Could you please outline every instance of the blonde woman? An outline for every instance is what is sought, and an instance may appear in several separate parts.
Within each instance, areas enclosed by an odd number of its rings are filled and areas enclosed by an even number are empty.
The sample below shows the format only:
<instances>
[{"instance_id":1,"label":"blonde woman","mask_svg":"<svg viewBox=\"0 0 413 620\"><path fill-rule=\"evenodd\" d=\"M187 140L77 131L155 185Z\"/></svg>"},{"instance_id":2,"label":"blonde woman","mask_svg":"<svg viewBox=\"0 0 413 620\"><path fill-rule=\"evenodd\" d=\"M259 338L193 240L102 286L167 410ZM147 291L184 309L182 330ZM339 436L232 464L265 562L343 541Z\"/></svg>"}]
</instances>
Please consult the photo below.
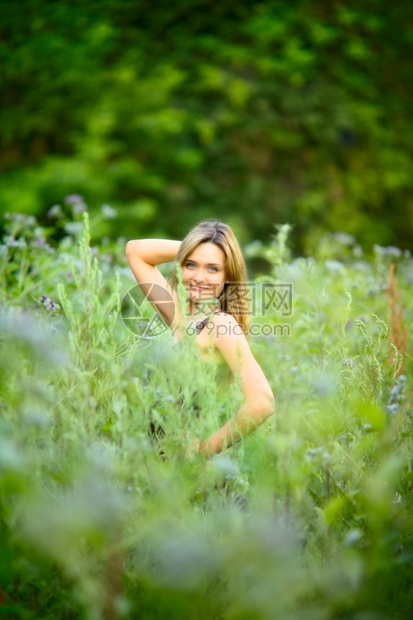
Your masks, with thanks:
<instances>
[{"instance_id":1,"label":"blonde woman","mask_svg":"<svg viewBox=\"0 0 413 620\"><path fill-rule=\"evenodd\" d=\"M274 412L274 398L266 377L251 351L248 342L248 301L246 295L246 272L244 260L237 239L229 226L217 220L206 220L194 227L182 241L155 239L143 239L128 241L126 254L133 273L142 290L157 312L171 328L178 339L190 334L194 336L200 352L205 359L228 365L233 374L239 377L244 397L244 404L223 426L206 439L196 442L195 449L210 457L231 446L244 435L253 431ZM174 267L167 281L158 269L157 265L175 260L182 268L182 282L186 292L185 308L180 307L178 297L178 278Z\"/></svg>"}]
</instances>

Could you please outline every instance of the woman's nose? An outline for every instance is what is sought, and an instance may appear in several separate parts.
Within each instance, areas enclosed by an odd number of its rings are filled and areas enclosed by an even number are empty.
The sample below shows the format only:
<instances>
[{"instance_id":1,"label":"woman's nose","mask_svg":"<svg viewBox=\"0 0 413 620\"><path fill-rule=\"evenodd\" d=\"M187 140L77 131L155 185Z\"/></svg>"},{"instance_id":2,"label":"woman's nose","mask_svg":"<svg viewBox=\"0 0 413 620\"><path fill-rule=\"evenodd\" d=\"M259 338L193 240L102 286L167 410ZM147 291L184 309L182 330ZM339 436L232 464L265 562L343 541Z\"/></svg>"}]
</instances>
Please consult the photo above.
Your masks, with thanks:
<instances>
[{"instance_id":1,"label":"woman's nose","mask_svg":"<svg viewBox=\"0 0 413 620\"><path fill-rule=\"evenodd\" d=\"M192 279L197 282L203 282L205 279L203 271L201 268L198 268L194 274Z\"/></svg>"}]
</instances>

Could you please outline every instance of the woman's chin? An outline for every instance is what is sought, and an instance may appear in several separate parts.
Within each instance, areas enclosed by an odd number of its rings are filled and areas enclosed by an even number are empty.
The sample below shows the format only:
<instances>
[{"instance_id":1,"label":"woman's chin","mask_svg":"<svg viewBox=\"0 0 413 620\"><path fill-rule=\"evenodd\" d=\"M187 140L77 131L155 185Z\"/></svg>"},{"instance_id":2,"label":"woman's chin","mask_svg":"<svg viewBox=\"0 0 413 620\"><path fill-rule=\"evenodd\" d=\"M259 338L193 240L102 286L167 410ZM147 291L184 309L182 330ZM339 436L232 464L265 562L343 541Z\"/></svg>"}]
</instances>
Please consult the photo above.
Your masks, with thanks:
<instances>
[{"instance_id":1,"label":"woman's chin","mask_svg":"<svg viewBox=\"0 0 413 620\"><path fill-rule=\"evenodd\" d=\"M206 299L212 299L213 297L211 291L206 290L188 289L187 294L188 298L195 301L197 300L202 301Z\"/></svg>"},{"instance_id":2,"label":"woman's chin","mask_svg":"<svg viewBox=\"0 0 413 620\"><path fill-rule=\"evenodd\" d=\"M211 291L207 291L187 290L187 301L197 304L204 304L206 303L211 304L217 304L218 302L217 298L213 295Z\"/></svg>"}]
</instances>

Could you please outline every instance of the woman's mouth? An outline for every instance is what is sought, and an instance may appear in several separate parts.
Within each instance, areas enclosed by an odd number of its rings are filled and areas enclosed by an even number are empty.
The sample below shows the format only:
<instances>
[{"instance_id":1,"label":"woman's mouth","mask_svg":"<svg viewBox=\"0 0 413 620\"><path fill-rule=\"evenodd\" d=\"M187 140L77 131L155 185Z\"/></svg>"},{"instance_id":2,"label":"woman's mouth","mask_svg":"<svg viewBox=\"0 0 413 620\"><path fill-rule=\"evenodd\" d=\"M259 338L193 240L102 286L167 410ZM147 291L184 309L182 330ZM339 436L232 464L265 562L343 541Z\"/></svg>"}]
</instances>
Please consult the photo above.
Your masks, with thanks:
<instances>
[{"instance_id":1,"label":"woman's mouth","mask_svg":"<svg viewBox=\"0 0 413 620\"><path fill-rule=\"evenodd\" d=\"M216 295L215 294L215 290L213 286L204 286L194 285L190 284L187 289L188 298L196 303L205 302L209 300L215 299Z\"/></svg>"}]
</instances>

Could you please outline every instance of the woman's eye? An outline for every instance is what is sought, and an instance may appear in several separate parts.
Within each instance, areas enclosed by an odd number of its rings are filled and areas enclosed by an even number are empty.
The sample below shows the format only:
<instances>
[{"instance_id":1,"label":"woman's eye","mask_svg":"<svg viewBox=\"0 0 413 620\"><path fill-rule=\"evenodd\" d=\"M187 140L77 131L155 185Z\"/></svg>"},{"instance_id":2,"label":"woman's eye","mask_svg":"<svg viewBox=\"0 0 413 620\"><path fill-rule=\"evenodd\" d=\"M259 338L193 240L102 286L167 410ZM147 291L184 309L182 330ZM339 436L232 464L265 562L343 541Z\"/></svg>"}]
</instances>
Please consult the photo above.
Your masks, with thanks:
<instances>
[{"instance_id":1,"label":"woman's eye","mask_svg":"<svg viewBox=\"0 0 413 620\"><path fill-rule=\"evenodd\" d=\"M216 267L210 267L210 270L216 272L218 271Z\"/></svg>"},{"instance_id":2,"label":"woman's eye","mask_svg":"<svg viewBox=\"0 0 413 620\"><path fill-rule=\"evenodd\" d=\"M194 268L194 264L189 262L187 264L186 262L186 267L192 268L193 266Z\"/></svg>"}]
</instances>

